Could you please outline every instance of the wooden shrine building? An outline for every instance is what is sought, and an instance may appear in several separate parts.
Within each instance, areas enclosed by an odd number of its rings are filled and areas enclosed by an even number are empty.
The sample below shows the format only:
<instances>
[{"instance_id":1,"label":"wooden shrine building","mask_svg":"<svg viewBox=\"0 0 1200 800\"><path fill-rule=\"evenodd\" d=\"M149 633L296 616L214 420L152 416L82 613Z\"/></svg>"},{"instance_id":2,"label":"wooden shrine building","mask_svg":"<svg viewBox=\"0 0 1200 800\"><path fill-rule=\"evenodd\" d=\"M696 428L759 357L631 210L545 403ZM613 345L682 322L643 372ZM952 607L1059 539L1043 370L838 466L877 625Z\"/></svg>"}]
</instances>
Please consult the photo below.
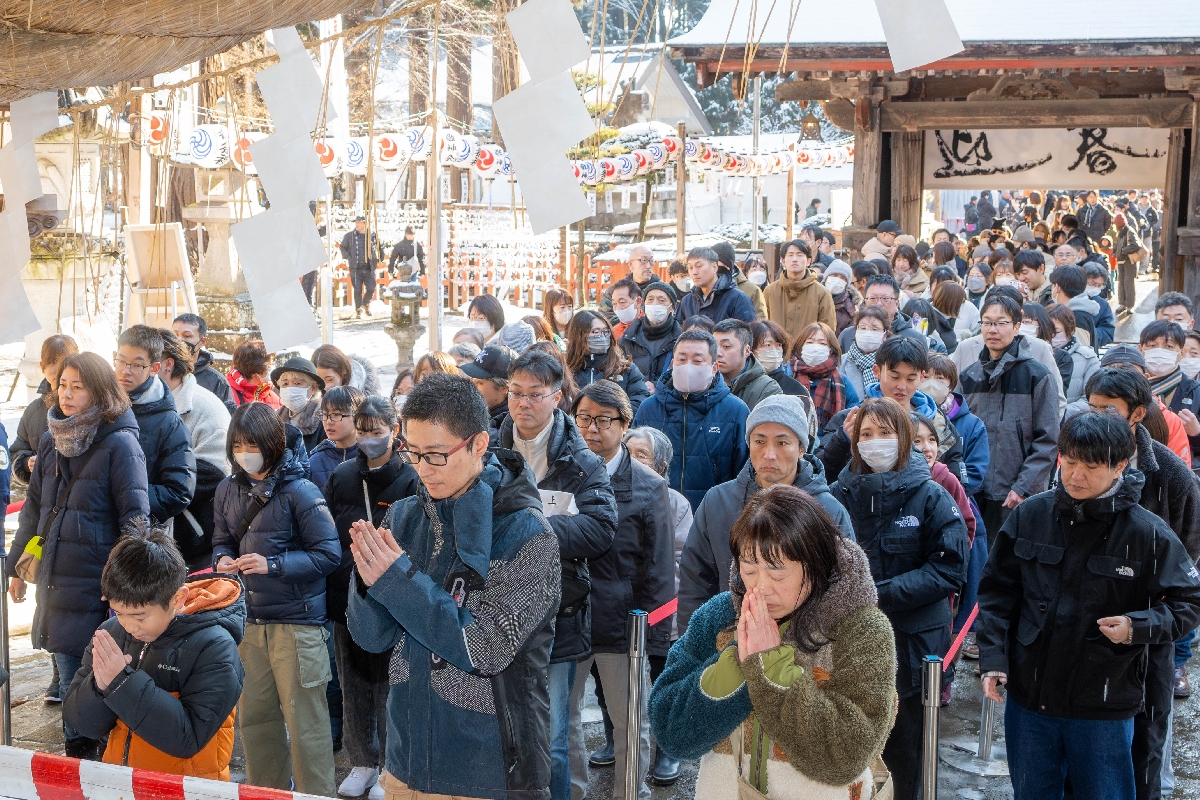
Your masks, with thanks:
<instances>
[{"instance_id":1,"label":"wooden shrine building","mask_svg":"<svg viewBox=\"0 0 1200 800\"><path fill-rule=\"evenodd\" d=\"M874 0L713 0L696 28L669 41L674 56L695 63L701 89L723 76L785 75L776 92L777 100L820 102L830 120L855 135L852 226L843 231L849 247L863 243L880 219L893 218L908 232L919 233L923 188L1079 189L1160 188L1164 193L1161 290L1179 289L1200 300L1200 3L1196 0L1147 0L1132 4L1115 0L1013 0L993 7L966 0L945 0L966 50L916 70L894 72ZM921 22L916 19L907 46L923 47ZM1009 155L1001 154L998 139L1012 140Z\"/></svg>"}]
</instances>

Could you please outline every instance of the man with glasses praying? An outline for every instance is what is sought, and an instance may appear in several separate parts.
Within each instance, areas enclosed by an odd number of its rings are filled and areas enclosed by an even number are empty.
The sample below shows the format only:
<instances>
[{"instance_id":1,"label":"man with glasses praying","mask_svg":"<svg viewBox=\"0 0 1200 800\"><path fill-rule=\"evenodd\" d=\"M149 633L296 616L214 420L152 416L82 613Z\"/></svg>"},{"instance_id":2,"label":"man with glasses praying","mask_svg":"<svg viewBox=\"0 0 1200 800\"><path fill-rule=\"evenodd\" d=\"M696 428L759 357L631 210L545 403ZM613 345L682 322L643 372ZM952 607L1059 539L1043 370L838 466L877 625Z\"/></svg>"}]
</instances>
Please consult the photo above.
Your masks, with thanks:
<instances>
[{"instance_id":1,"label":"man with glasses praying","mask_svg":"<svg viewBox=\"0 0 1200 800\"><path fill-rule=\"evenodd\" d=\"M378 530L369 520L358 520L349 529L356 570L348 595L347 624L354 641L370 653L390 653L385 772L379 781L386 797L418 799L426 795L472 798L545 795L550 779L550 714L547 693L547 665L560 593L558 539L540 510L541 502L532 476L515 452L488 449L488 409L482 397L467 377L433 372L413 388L404 407L406 437L399 454L414 466L421 483L416 495L394 503Z\"/></svg>"},{"instance_id":2,"label":"man with glasses praying","mask_svg":"<svg viewBox=\"0 0 1200 800\"><path fill-rule=\"evenodd\" d=\"M514 450L525 459L542 494L547 519L557 536L562 564L562 599L555 625L555 635L549 670L552 780L550 786L552 800L570 800L572 774L586 775L581 718L570 715L569 696L576 680L583 681L587 676L577 671L575 665L591 656L591 614L588 560L604 555L613 544L618 515L605 461L590 450L572 420L558 408L564 374L561 362L547 353L530 350L511 364L508 379L509 416L501 423L492 443L501 448Z\"/></svg>"}]
</instances>

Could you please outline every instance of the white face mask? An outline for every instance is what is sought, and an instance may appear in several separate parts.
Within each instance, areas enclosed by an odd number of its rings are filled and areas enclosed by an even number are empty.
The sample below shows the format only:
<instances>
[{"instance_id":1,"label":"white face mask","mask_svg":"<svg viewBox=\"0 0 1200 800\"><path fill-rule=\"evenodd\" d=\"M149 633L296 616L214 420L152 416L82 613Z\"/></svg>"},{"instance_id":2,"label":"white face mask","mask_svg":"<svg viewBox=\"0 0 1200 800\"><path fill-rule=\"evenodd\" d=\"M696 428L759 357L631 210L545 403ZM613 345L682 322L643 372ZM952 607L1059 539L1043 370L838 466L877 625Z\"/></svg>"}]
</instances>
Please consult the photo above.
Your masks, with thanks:
<instances>
[{"instance_id":1,"label":"white face mask","mask_svg":"<svg viewBox=\"0 0 1200 800\"><path fill-rule=\"evenodd\" d=\"M783 353L782 348L776 347L765 347L755 351L755 357L766 372L770 373L779 368L783 361Z\"/></svg>"},{"instance_id":2,"label":"white face mask","mask_svg":"<svg viewBox=\"0 0 1200 800\"><path fill-rule=\"evenodd\" d=\"M309 387L285 387L280 390L280 396L282 404L295 414L301 411L309 402Z\"/></svg>"},{"instance_id":3,"label":"white face mask","mask_svg":"<svg viewBox=\"0 0 1200 800\"><path fill-rule=\"evenodd\" d=\"M491 336L494 332L490 322L483 320L476 320L471 323L474 328L482 333L487 338Z\"/></svg>"},{"instance_id":4,"label":"white face mask","mask_svg":"<svg viewBox=\"0 0 1200 800\"><path fill-rule=\"evenodd\" d=\"M826 279L825 284L830 293L834 295L840 295L845 292L847 285L846 281L839 276L834 275Z\"/></svg>"},{"instance_id":5,"label":"white face mask","mask_svg":"<svg viewBox=\"0 0 1200 800\"><path fill-rule=\"evenodd\" d=\"M652 304L644 306L644 312L646 317L651 324L657 326L667 319L671 312L669 306Z\"/></svg>"},{"instance_id":6,"label":"white face mask","mask_svg":"<svg viewBox=\"0 0 1200 800\"><path fill-rule=\"evenodd\" d=\"M1158 377L1168 374L1176 367L1180 353L1163 348L1152 348L1143 353L1148 372L1153 376Z\"/></svg>"},{"instance_id":7,"label":"white face mask","mask_svg":"<svg viewBox=\"0 0 1200 800\"><path fill-rule=\"evenodd\" d=\"M892 470L895 465L899 450L899 441L895 438L889 439L875 439L859 442L857 446L859 457L876 472L887 472Z\"/></svg>"},{"instance_id":8,"label":"white face mask","mask_svg":"<svg viewBox=\"0 0 1200 800\"><path fill-rule=\"evenodd\" d=\"M803 345L801 349L801 360L807 365L811 367L817 366L825 362L830 356L830 348L826 345L812 343Z\"/></svg>"},{"instance_id":9,"label":"white face mask","mask_svg":"<svg viewBox=\"0 0 1200 800\"><path fill-rule=\"evenodd\" d=\"M554 318L556 323L560 326L566 326L572 317L573 315L573 309L569 308L564 309L559 309L554 311Z\"/></svg>"},{"instance_id":10,"label":"white face mask","mask_svg":"<svg viewBox=\"0 0 1200 800\"><path fill-rule=\"evenodd\" d=\"M755 269L747 273L747 277L751 282L760 287L766 285L767 281L767 273L763 270L759 270Z\"/></svg>"},{"instance_id":11,"label":"white face mask","mask_svg":"<svg viewBox=\"0 0 1200 800\"><path fill-rule=\"evenodd\" d=\"M1200 373L1200 358L1182 358L1178 363L1182 372L1194 381Z\"/></svg>"},{"instance_id":12,"label":"white face mask","mask_svg":"<svg viewBox=\"0 0 1200 800\"><path fill-rule=\"evenodd\" d=\"M257 474L263 471L263 457L261 453L235 453L234 458L243 469L248 473Z\"/></svg>"},{"instance_id":13,"label":"white face mask","mask_svg":"<svg viewBox=\"0 0 1200 800\"><path fill-rule=\"evenodd\" d=\"M711 385L713 378L713 371L710 365L683 364L672 367L672 386L681 393L688 394L706 391Z\"/></svg>"},{"instance_id":14,"label":"white face mask","mask_svg":"<svg viewBox=\"0 0 1200 800\"><path fill-rule=\"evenodd\" d=\"M1019 333L1030 338L1037 338L1038 328L1037 324L1027 323L1022 323L1019 328Z\"/></svg>"},{"instance_id":15,"label":"white face mask","mask_svg":"<svg viewBox=\"0 0 1200 800\"><path fill-rule=\"evenodd\" d=\"M950 389L948 381L936 378L928 378L919 385L919 390L927 395L936 402L939 406L944 403L949 394Z\"/></svg>"},{"instance_id":16,"label":"white face mask","mask_svg":"<svg viewBox=\"0 0 1200 800\"><path fill-rule=\"evenodd\" d=\"M1068 337L1063 333L1056 333L1052 338L1051 343L1054 348L1064 348L1068 342Z\"/></svg>"},{"instance_id":17,"label":"white face mask","mask_svg":"<svg viewBox=\"0 0 1200 800\"><path fill-rule=\"evenodd\" d=\"M1017 282L1015 278L1010 275L1004 274L995 279L994 283L997 285L1004 286L1013 285Z\"/></svg>"},{"instance_id":18,"label":"white face mask","mask_svg":"<svg viewBox=\"0 0 1200 800\"><path fill-rule=\"evenodd\" d=\"M1085 292L1088 297L1095 297L1099 296L1102 292L1104 287L1089 285L1085 286Z\"/></svg>"},{"instance_id":19,"label":"white face mask","mask_svg":"<svg viewBox=\"0 0 1200 800\"><path fill-rule=\"evenodd\" d=\"M627 324L631 322L637 317L638 309L635 305L631 305L623 309L615 309L615 314L621 322Z\"/></svg>"},{"instance_id":20,"label":"white face mask","mask_svg":"<svg viewBox=\"0 0 1200 800\"><path fill-rule=\"evenodd\" d=\"M694 286L693 280L689 277L685 277L677 280L677 285L685 292L690 291Z\"/></svg>"},{"instance_id":21,"label":"white face mask","mask_svg":"<svg viewBox=\"0 0 1200 800\"><path fill-rule=\"evenodd\" d=\"M867 353L873 352L877 350L883 341L884 335L881 331L859 329L855 331L855 341L859 349Z\"/></svg>"}]
</instances>

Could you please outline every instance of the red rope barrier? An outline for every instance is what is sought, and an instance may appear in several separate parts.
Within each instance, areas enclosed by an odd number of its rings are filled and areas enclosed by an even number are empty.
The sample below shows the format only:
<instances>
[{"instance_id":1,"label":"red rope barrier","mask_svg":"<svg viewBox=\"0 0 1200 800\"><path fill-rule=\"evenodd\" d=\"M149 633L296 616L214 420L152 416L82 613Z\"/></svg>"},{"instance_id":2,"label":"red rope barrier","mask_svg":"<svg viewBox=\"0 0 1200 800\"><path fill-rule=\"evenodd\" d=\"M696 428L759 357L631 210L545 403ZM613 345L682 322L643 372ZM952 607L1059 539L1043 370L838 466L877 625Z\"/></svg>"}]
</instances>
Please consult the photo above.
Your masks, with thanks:
<instances>
[{"instance_id":1,"label":"red rope barrier","mask_svg":"<svg viewBox=\"0 0 1200 800\"><path fill-rule=\"evenodd\" d=\"M957 654L966 636L978 616L979 607L977 603L971 611L965 623L952 644L950 649L944 659L944 663L950 664Z\"/></svg>"}]
</instances>

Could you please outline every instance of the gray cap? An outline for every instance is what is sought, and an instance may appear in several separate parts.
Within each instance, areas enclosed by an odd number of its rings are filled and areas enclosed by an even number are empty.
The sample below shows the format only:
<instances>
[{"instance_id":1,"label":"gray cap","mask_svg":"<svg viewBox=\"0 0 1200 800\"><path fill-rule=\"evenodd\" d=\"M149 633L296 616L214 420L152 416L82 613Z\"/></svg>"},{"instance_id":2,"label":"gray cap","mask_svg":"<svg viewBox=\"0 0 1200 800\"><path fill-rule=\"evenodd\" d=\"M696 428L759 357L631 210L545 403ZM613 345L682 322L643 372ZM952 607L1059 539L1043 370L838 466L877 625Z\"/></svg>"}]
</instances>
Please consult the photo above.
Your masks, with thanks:
<instances>
[{"instance_id":1,"label":"gray cap","mask_svg":"<svg viewBox=\"0 0 1200 800\"><path fill-rule=\"evenodd\" d=\"M520 354L534 344L535 338L534 329L527 323L519 320L505 325L499 331L498 342L512 349Z\"/></svg>"},{"instance_id":2,"label":"gray cap","mask_svg":"<svg viewBox=\"0 0 1200 800\"><path fill-rule=\"evenodd\" d=\"M1105 353L1100 363L1101 367L1105 367L1123 364L1132 364L1143 370L1146 369L1146 363L1140 350L1135 345L1119 343L1110 346Z\"/></svg>"},{"instance_id":3,"label":"gray cap","mask_svg":"<svg viewBox=\"0 0 1200 800\"><path fill-rule=\"evenodd\" d=\"M774 395L760 401L749 414L746 423L746 433L748 443L754 428L764 423L777 423L791 430L797 436L804 451L809 451L809 426L805 407L798 397L790 395Z\"/></svg>"},{"instance_id":4,"label":"gray cap","mask_svg":"<svg viewBox=\"0 0 1200 800\"><path fill-rule=\"evenodd\" d=\"M831 275L839 275L845 278L848 283L853 282L853 273L851 267L845 262L836 258L825 269L822 277L827 278Z\"/></svg>"}]
</instances>

